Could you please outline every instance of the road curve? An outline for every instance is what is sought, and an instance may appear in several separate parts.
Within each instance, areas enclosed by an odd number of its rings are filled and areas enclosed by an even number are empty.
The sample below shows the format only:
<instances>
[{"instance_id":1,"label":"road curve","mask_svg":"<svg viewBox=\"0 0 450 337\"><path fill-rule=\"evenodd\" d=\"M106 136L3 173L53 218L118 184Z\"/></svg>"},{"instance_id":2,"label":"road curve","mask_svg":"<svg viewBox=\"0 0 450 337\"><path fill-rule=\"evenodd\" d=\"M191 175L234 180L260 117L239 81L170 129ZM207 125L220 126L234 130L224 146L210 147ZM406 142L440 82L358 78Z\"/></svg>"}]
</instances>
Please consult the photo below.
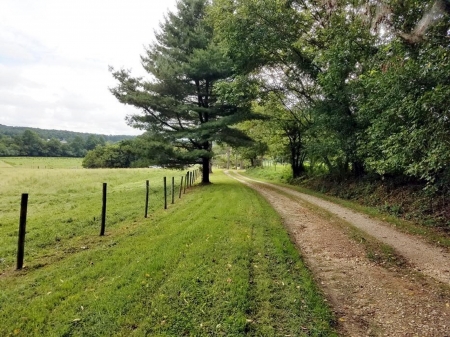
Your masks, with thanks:
<instances>
[{"instance_id":1,"label":"road curve","mask_svg":"<svg viewBox=\"0 0 450 337\"><path fill-rule=\"evenodd\" d=\"M390 246L394 249L408 261L414 269L443 283L450 285L450 255L446 249L437 247L425 242L419 238L398 231L385 222L373 219L366 215L354 211L344 207L316 197L299 192L290 188L277 185L245 177L234 171L234 178L243 181L252 182L263 185L275 190L278 190L301 199L309 203L320 207L332 214L374 237L380 241Z\"/></svg>"}]
</instances>

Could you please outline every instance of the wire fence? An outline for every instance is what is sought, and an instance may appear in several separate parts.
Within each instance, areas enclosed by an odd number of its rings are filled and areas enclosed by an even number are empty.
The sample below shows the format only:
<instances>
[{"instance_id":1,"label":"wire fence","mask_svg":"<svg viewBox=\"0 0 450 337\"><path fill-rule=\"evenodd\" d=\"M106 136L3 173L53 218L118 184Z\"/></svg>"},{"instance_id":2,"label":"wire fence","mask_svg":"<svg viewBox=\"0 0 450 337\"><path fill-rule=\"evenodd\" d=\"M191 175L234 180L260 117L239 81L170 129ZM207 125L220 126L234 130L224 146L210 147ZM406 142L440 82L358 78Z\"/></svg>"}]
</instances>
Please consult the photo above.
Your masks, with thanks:
<instances>
[{"instance_id":1,"label":"wire fence","mask_svg":"<svg viewBox=\"0 0 450 337\"><path fill-rule=\"evenodd\" d=\"M27 215L29 196L28 192L22 194L20 209L19 229L17 233L16 270L23 269L25 255L25 239L27 235L27 246L31 245L27 255L30 260L43 254L38 251L44 252L58 245L62 240L69 239L82 235L91 235L97 226L100 236L104 236L108 229L113 230L115 224L138 217L140 212L145 219L159 208L167 209L185 194L187 190L193 186L201 174L198 168L180 177L163 177L163 182L147 180L144 182L109 188L107 181L102 186L101 210L90 207L84 208L81 216L76 204L73 200L59 200L62 211L45 220L45 226L40 226L39 230L33 228L33 220L43 224L42 220L36 214L31 222L27 220ZM93 198L99 199L99 191L88 191L84 196L90 199L88 204L99 205ZM13 254L11 246L4 254L11 256ZM67 248L69 253L71 248ZM0 260L5 259L0 256Z\"/></svg>"}]
</instances>

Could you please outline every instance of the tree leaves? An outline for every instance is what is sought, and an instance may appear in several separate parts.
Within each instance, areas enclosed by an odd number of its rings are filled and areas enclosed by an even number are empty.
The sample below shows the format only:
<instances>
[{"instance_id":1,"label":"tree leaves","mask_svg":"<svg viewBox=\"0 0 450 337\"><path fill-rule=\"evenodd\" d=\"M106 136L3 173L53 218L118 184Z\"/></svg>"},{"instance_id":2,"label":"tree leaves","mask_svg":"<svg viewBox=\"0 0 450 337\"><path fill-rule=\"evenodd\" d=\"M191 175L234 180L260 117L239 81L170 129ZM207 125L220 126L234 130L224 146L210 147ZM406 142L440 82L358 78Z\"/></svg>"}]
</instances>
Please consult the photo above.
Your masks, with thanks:
<instances>
[{"instance_id":1,"label":"tree leaves","mask_svg":"<svg viewBox=\"0 0 450 337\"><path fill-rule=\"evenodd\" d=\"M146 55L142 57L143 66L151 77L150 81L145 81L141 78L133 78L129 72L124 70L113 71L113 76L120 83L110 91L122 103L132 105L140 109L140 113L127 116L127 122L132 126L147 130L147 156L162 166L172 166L201 163L208 168L208 173L204 168L203 175L204 183L209 181L209 161L212 156L212 141L231 143L248 140L247 135L229 126L251 117L247 96L238 101L222 97L224 83L233 83L233 66L223 47L214 41L212 27L205 18L208 0L184 0L177 3L177 12L168 14L154 43L147 48ZM161 153L155 155L155 150Z\"/></svg>"}]
</instances>

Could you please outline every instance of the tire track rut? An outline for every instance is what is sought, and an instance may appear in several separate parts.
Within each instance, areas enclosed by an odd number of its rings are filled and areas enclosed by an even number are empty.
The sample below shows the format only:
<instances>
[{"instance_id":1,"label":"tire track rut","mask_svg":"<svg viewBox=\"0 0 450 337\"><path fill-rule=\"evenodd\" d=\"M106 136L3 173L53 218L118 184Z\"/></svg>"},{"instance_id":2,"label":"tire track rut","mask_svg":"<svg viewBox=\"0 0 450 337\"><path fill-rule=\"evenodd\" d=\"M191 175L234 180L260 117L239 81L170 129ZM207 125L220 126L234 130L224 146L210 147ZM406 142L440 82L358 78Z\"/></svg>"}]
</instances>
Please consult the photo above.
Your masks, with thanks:
<instances>
[{"instance_id":1,"label":"tire track rut","mask_svg":"<svg viewBox=\"0 0 450 337\"><path fill-rule=\"evenodd\" d=\"M450 262L446 251L427 244L418 239L399 232L368 217L323 200L303 194L288 188L261 182L233 173L227 172L230 176L254 189L264 196L281 216L288 231L313 273L336 315L338 328L343 336L450 336L450 274L446 271ZM308 202L319 206L393 247L415 267L411 270L388 269L368 260L363 246L350 239L341 228L330 220L324 219L308 208Z\"/></svg>"}]
</instances>

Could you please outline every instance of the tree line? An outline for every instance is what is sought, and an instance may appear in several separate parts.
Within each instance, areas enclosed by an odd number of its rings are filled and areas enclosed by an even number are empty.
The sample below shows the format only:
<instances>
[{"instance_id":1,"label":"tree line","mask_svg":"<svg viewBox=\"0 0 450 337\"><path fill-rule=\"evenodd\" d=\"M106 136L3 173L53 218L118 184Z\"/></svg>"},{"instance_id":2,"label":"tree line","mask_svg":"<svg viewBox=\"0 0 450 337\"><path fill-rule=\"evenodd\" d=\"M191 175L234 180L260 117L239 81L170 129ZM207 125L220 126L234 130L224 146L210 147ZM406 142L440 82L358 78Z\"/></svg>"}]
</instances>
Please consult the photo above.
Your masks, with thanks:
<instances>
[{"instance_id":1,"label":"tree line","mask_svg":"<svg viewBox=\"0 0 450 337\"><path fill-rule=\"evenodd\" d=\"M78 132L63 130L47 129L43 129L30 127L12 126L8 126L0 124L0 135L13 137L24 133L27 129L36 133L45 140L54 138L63 141L71 142L77 136L81 138L86 141L89 136L101 136L107 142L115 143L116 142L127 139L132 139L136 136L124 135L109 135Z\"/></svg>"},{"instance_id":2,"label":"tree line","mask_svg":"<svg viewBox=\"0 0 450 337\"><path fill-rule=\"evenodd\" d=\"M179 0L176 11L168 13L154 42L148 46L141 60L149 78L135 78L129 71L110 69L118 84L110 91L120 102L137 107L141 112L128 116L128 124L146 131L147 156L155 162L168 166L202 163L205 183L209 181L207 169L214 154L213 144L231 149L254 164L263 156L289 159L294 179L317 169L335 177L355 176L402 177L423 182L436 191L446 191L450 185L450 51L450 3L446 0L403 1L365 0Z\"/></svg>"},{"instance_id":3,"label":"tree line","mask_svg":"<svg viewBox=\"0 0 450 337\"><path fill-rule=\"evenodd\" d=\"M24 131L11 136L0 133L0 156L9 156L62 157L84 157L88 151L92 150L98 146L102 146L106 144L105 138L100 135L89 135L85 140L80 136L76 136L69 141L54 138L48 139L43 138L36 132L27 129Z\"/></svg>"}]
</instances>

